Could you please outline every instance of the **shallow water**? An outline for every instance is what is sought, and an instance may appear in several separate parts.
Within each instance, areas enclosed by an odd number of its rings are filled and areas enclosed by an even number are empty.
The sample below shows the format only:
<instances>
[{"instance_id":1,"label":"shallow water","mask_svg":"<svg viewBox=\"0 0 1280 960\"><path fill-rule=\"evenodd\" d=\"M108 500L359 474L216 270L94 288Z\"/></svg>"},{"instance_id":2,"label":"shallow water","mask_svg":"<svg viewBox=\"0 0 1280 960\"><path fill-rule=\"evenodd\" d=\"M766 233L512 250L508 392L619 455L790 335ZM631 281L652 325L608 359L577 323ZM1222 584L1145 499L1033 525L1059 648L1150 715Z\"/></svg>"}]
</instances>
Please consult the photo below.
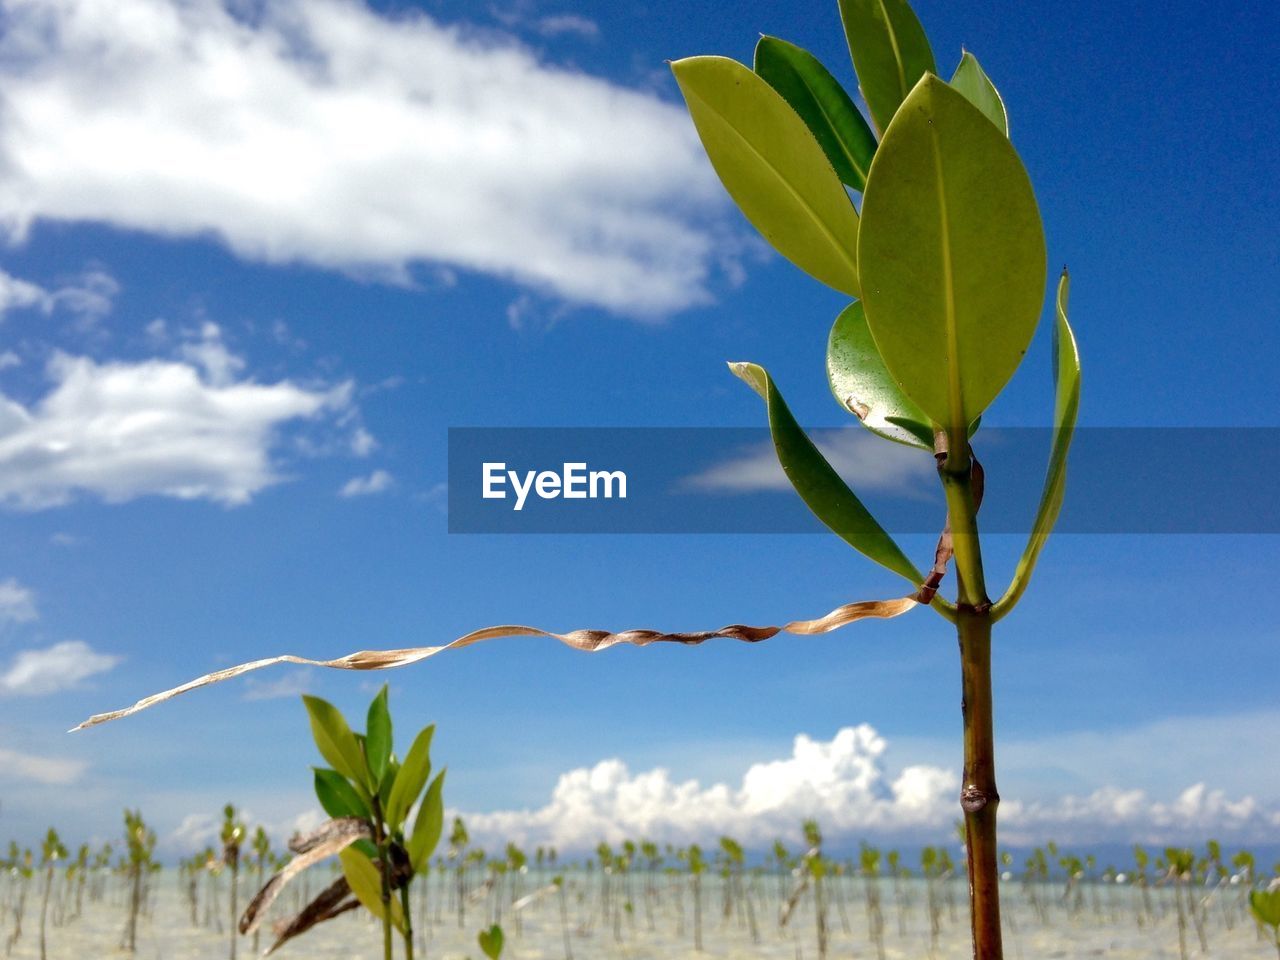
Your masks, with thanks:
<instances>
[{"instance_id":1,"label":"shallow water","mask_svg":"<svg viewBox=\"0 0 1280 960\"><path fill-rule=\"evenodd\" d=\"M705 879L702 892L703 952L693 947L693 897L686 878L655 877L648 896L643 875L614 881L613 903L635 905L604 916L599 880L577 871L568 881L569 947L575 960L690 960L707 957L773 960L819 960L813 897L805 895L785 928L777 926L779 900L786 887L774 877L761 877L754 886L752 905L758 927L758 942L753 942L745 910L736 902L726 920L722 888L716 880ZM1014 881L1004 886L1006 957L1010 960L1105 957L1121 960L1179 960L1178 918L1170 890L1151 890L1152 913L1139 927L1140 893L1128 888L1086 888L1076 910L1067 909L1060 886L1044 885L1034 889L1043 921L1023 885ZM922 881L908 881L895 890L891 881L880 881L886 960L962 960L970 956L964 883L952 881L935 886L940 926L936 947L931 946L927 891ZM189 902L171 870L153 879L148 914L140 918L136 956L140 960L220 960L229 956L228 905L225 879L216 893L218 931L208 913L207 888L202 886L196 925L192 926ZM481 960L475 934L493 917L497 897L477 894L459 926L454 884L432 880L426 916L416 907L417 960ZM1228 888L1215 892L1200 889L1208 951L1202 952L1194 923L1186 921L1187 956L1193 960L1236 958L1276 959L1276 948L1259 939L1254 924L1244 916L1242 891ZM126 914L123 892L115 880L100 902L84 902L82 916L48 924L48 960L128 956L119 946ZM566 955L558 898L552 893L521 911L518 924L511 911L510 901L543 885L547 879L529 876L507 889L501 912L507 944L503 960L563 960ZM381 960L381 930L364 911L338 918L284 945L274 956ZM829 958L876 958L862 879L846 878L826 883ZM22 934L9 955L16 960L39 957L39 905L34 886L25 909ZM9 890L0 922L0 949L13 930ZM299 907L302 889L282 897L280 916ZM254 957L251 938L239 938L240 958ZM312 879L313 891L329 877ZM260 948L271 941L264 928Z\"/></svg>"}]
</instances>

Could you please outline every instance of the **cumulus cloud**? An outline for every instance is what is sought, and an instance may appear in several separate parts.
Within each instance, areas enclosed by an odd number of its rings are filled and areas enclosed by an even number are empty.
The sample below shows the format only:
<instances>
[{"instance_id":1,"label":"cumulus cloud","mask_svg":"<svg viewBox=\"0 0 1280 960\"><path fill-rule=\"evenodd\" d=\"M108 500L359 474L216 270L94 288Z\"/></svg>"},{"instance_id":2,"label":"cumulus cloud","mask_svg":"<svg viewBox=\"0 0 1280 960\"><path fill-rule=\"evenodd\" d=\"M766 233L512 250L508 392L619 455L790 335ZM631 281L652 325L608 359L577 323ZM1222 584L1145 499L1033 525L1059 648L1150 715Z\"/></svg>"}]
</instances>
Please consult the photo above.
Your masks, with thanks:
<instances>
[{"instance_id":1,"label":"cumulus cloud","mask_svg":"<svg viewBox=\"0 0 1280 960\"><path fill-rule=\"evenodd\" d=\"M888 444L862 428L814 432L811 436L835 470L856 489L902 492L917 489L919 484L936 473L934 460L916 449L897 444ZM685 483L694 489L731 493L745 493L792 490L771 443L764 442L688 478Z\"/></svg>"},{"instance_id":2,"label":"cumulus cloud","mask_svg":"<svg viewBox=\"0 0 1280 960\"><path fill-rule=\"evenodd\" d=\"M366 476L358 476L347 481L339 491L339 495L345 498L350 498L375 494L386 491L393 485L394 479L388 471L379 468Z\"/></svg>"},{"instance_id":3,"label":"cumulus cloud","mask_svg":"<svg viewBox=\"0 0 1280 960\"><path fill-rule=\"evenodd\" d=\"M664 768L634 773L621 760L611 759L561 775L547 804L534 809L463 814L473 835L488 844L510 839L525 844L551 844L565 850L587 850L599 842L641 837L669 843L707 842L727 832L759 850L778 838L795 837L804 818L816 818L833 845L848 845L865 838L934 842L949 836L958 812L958 777L953 770L917 763L890 775L884 759L887 743L872 727L865 725L841 729L829 742L798 735L789 757L751 764L737 786L673 780ZM1176 842L1211 835L1244 840L1270 839L1280 825L1280 809L1248 797L1234 799L1198 783L1166 802L1141 791L1110 787L1082 796L1065 796L1050 802L1021 802L1006 798L1001 807L1002 839L1012 844L1043 843L1047 837L1066 842Z\"/></svg>"},{"instance_id":4,"label":"cumulus cloud","mask_svg":"<svg viewBox=\"0 0 1280 960\"><path fill-rule=\"evenodd\" d=\"M201 812L186 814L176 827L162 838L162 848L186 855L191 851L212 847L220 853L222 848L220 835L223 820L221 812L216 813ZM261 825L268 835L277 845L295 834L311 832L323 822L324 815L317 811L311 810L289 817L268 819L264 821L255 815L253 810L246 807L237 811L239 820L254 827Z\"/></svg>"},{"instance_id":5,"label":"cumulus cloud","mask_svg":"<svg viewBox=\"0 0 1280 960\"><path fill-rule=\"evenodd\" d=\"M83 761L33 755L6 748L0 746L0 768L4 769L7 778L47 785L65 785L73 783L79 779L87 766Z\"/></svg>"},{"instance_id":6,"label":"cumulus cloud","mask_svg":"<svg viewBox=\"0 0 1280 960\"><path fill-rule=\"evenodd\" d=\"M0 502L28 509L64 504L83 492L117 503L148 494L186 499L208 499L230 505L245 504L255 493L281 479L270 456L280 428L288 422L351 409L351 384L313 390L285 380L271 385L235 379L243 363L226 352L214 329L205 328L201 340L184 348L187 362L156 359L137 362L98 362L90 358L56 354L46 370L53 387L41 400L28 407L0 393Z\"/></svg>"},{"instance_id":7,"label":"cumulus cloud","mask_svg":"<svg viewBox=\"0 0 1280 960\"><path fill-rule=\"evenodd\" d=\"M34 594L30 589L22 585L15 578L11 577L0 582L0 624L29 622L38 618Z\"/></svg>"},{"instance_id":8,"label":"cumulus cloud","mask_svg":"<svg viewBox=\"0 0 1280 960\"><path fill-rule=\"evenodd\" d=\"M119 291L119 285L113 277L98 268L85 271L79 278L51 290L0 270L0 317L11 311L21 309L35 309L47 315L61 308L83 322L92 323L110 312L114 298ZM6 361L5 366L11 365L19 358L7 352L4 357L13 357L13 361Z\"/></svg>"},{"instance_id":9,"label":"cumulus cloud","mask_svg":"<svg viewBox=\"0 0 1280 960\"><path fill-rule=\"evenodd\" d=\"M74 688L87 678L109 671L120 662L121 657L97 652L85 641L71 640L57 643L48 648L25 650L18 653L4 672L0 674L0 693L21 696L33 696L49 694Z\"/></svg>"},{"instance_id":10,"label":"cumulus cloud","mask_svg":"<svg viewBox=\"0 0 1280 960\"><path fill-rule=\"evenodd\" d=\"M683 110L650 95L544 62L517 41L439 23L422 13L383 15L354 0L293 0L249 5L218 0L3 0L0 217L17 239L38 219L99 222L171 236L217 235L242 257L269 262L296 261L405 279L413 263L458 267L506 278L571 301L638 315L660 314L707 301L709 275L725 248L706 228L707 211L721 209L720 193ZM592 22L573 15L545 19L543 31L589 35Z\"/></svg>"}]
</instances>

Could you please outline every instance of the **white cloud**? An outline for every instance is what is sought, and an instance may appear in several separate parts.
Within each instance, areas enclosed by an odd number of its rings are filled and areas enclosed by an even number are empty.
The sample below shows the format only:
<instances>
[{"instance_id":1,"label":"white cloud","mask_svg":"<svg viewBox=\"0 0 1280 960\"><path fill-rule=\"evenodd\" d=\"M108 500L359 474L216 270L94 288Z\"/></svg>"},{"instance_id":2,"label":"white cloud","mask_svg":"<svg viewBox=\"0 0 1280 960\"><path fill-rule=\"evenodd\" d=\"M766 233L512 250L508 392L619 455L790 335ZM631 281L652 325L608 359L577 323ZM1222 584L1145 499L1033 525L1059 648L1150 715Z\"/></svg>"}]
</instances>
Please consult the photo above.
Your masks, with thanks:
<instances>
[{"instance_id":1,"label":"white cloud","mask_svg":"<svg viewBox=\"0 0 1280 960\"><path fill-rule=\"evenodd\" d=\"M225 352L213 329L187 351L193 363L159 360L101 363L89 358L57 354L47 366L53 389L30 408L0 394L0 501L29 509L64 504L80 493L92 493L114 503L149 494L243 505L257 492L281 479L269 456L279 428L287 422L351 408L351 384L325 389L308 389L287 381L267 385L232 379L242 363Z\"/></svg>"},{"instance_id":2,"label":"white cloud","mask_svg":"<svg viewBox=\"0 0 1280 960\"><path fill-rule=\"evenodd\" d=\"M872 727L865 725L841 729L829 742L797 735L790 757L751 764L737 786L674 781L663 768L633 774L621 760L611 759L561 775L547 804L534 809L463 814L473 835L483 843L511 840L526 844L550 843L564 850L588 850L601 840L615 843L630 836L675 843L706 842L727 832L759 850L777 838L795 837L804 818L815 817L833 845L849 845L864 837L935 842L949 837L959 813L956 771L917 763L891 776L884 761L887 744ZM1023 802L1005 797L1000 808L1003 841L1013 844L1041 843L1050 837L1063 842L1184 842L1212 835L1245 840L1269 839L1280 826L1280 808L1249 797L1235 799L1197 783L1166 802L1141 791L1108 786L1085 796L1065 796L1052 801Z\"/></svg>"},{"instance_id":3,"label":"white cloud","mask_svg":"<svg viewBox=\"0 0 1280 960\"><path fill-rule=\"evenodd\" d=\"M223 816L220 809L217 813L207 812L191 813L184 816L177 826L164 837L162 843L163 849L188 856L191 851L212 847L220 854L222 849L221 834ZM251 832L261 825L278 849L293 835L312 831L323 822L325 815L313 809L290 817L272 818L262 823L251 808L237 808L237 816L243 822L250 825Z\"/></svg>"},{"instance_id":4,"label":"white cloud","mask_svg":"<svg viewBox=\"0 0 1280 960\"><path fill-rule=\"evenodd\" d=\"M217 235L242 257L271 262L297 261L404 278L406 266L423 261L501 276L572 301L637 315L661 314L708 300L708 277L724 247L706 226L708 213L723 209L721 194L683 110L656 97L545 63L518 42L440 24L422 13L384 16L353 0L288 0L260 5L228 4L245 15L234 15L218 0L2 0L5 28L0 44L1 217L17 239L37 220L94 221L171 236ZM545 29L589 31L588 21L569 15L544 22Z\"/></svg>"},{"instance_id":5,"label":"white cloud","mask_svg":"<svg viewBox=\"0 0 1280 960\"><path fill-rule=\"evenodd\" d=\"M115 295L119 292L119 286L113 277L99 269L90 269L74 280L51 291L35 283L10 275L0 269L0 317L15 309L36 309L49 315L59 309L65 310L84 323L92 323L110 312ZM10 366L19 360L14 354L6 352L4 366ZM3 181L0 179L0 196L3 196Z\"/></svg>"},{"instance_id":6,"label":"white cloud","mask_svg":"<svg viewBox=\"0 0 1280 960\"><path fill-rule=\"evenodd\" d=\"M0 623L12 623L29 622L37 619L38 615L33 592L21 584L15 578L11 577L0 582Z\"/></svg>"},{"instance_id":7,"label":"white cloud","mask_svg":"<svg viewBox=\"0 0 1280 960\"><path fill-rule=\"evenodd\" d=\"M73 783L78 780L88 765L82 761L27 754L16 750L0 747L0 768L4 769L7 778L33 782L46 785L65 785Z\"/></svg>"},{"instance_id":8,"label":"white cloud","mask_svg":"<svg viewBox=\"0 0 1280 960\"><path fill-rule=\"evenodd\" d=\"M379 469L366 476L358 476L349 480L340 490L340 496L347 498L376 494L387 490L393 485L394 480L391 474L385 470Z\"/></svg>"},{"instance_id":9,"label":"white cloud","mask_svg":"<svg viewBox=\"0 0 1280 960\"><path fill-rule=\"evenodd\" d=\"M856 490L880 490L901 493L917 493L920 482L936 474L934 459L914 448L888 442L860 428L850 429L814 432L811 437L835 470ZM696 489L732 493L746 493L772 491L791 491L792 487L778 461L773 445L766 441L688 478L685 483Z\"/></svg>"},{"instance_id":10,"label":"white cloud","mask_svg":"<svg viewBox=\"0 0 1280 960\"><path fill-rule=\"evenodd\" d=\"M574 35L584 38L591 39L597 38L600 32L598 24L589 18L573 14L558 14L541 17L535 23L536 30L545 36Z\"/></svg>"},{"instance_id":11,"label":"white cloud","mask_svg":"<svg viewBox=\"0 0 1280 960\"><path fill-rule=\"evenodd\" d=\"M307 692L311 687L311 671L304 669L286 672L274 679L268 680L252 676L247 679L242 697L246 701L258 701L296 698Z\"/></svg>"},{"instance_id":12,"label":"white cloud","mask_svg":"<svg viewBox=\"0 0 1280 960\"><path fill-rule=\"evenodd\" d=\"M20 651L14 658L7 670L0 674L0 693L23 696L45 695L76 687L82 681L90 677L110 670L120 662L120 657L99 652L83 641L72 640L57 643L47 648Z\"/></svg>"}]
</instances>

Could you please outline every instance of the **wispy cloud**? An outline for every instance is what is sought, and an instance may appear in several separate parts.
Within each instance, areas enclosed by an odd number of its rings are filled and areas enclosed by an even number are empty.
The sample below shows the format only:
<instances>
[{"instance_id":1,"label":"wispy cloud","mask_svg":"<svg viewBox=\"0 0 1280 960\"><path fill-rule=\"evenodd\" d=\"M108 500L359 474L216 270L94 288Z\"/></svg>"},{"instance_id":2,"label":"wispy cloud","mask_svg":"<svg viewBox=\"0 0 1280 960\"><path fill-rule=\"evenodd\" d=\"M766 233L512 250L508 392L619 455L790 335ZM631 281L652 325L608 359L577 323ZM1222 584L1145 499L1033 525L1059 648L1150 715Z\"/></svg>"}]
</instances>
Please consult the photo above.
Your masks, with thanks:
<instances>
[{"instance_id":1,"label":"wispy cloud","mask_svg":"<svg viewBox=\"0 0 1280 960\"><path fill-rule=\"evenodd\" d=\"M863 836L931 842L949 833L957 812L958 779L954 769L916 763L891 774L884 758L888 744L870 725L841 728L830 741L797 735L790 756L750 764L737 785L673 780L663 768L633 773L621 759L611 759L561 775L548 802L533 809L464 814L473 834L484 842L512 839L526 843L550 843L567 850L591 849L601 838L610 842L641 836L664 842L708 841L727 832L760 849L779 837L793 837L804 818L815 817L835 845L853 843ZM1202 783L1194 783L1167 800L1150 796L1146 791L1113 786L1049 801L1026 802L1007 797L1001 806L1002 836L1012 843L1040 843L1049 838L1078 843L1183 841L1212 834L1234 839L1268 839L1280 825L1280 807L1247 796L1233 798Z\"/></svg>"},{"instance_id":2,"label":"wispy cloud","mask_svg":"<svg viewBox=\"0 0 1280 960\"><path fill-rule=\"evenodd\" d=\"M258 677L249 677L246 682L242 699L246 701L259 701L296 698L307 692L311 687L311 674L309 670L302 669L283 673L275 679L265 680Z\"/></svg>"},{"instance_id":3,"label":"wispy cloud","mask_svg":"<svg viewBox=\"0 0 1280 960\"><path fill-rule=\"evenodd\" d=\"M0 747L0 765L5 771L6 777L16 780L33 782L38 784L59 786L74 783L80 778L87 766L84 761L51 757L46 755L34 755L11 749Z\"/></svg>"},{"instance_id":4,"label":"wispy cloud","mask_svg":"<svg viewBox=\"0 0 1280 960\"><path fill-rule=\"evenodd\" d=\"M887 442L859 428L813 432L812 438L836 471L856 490L891 491L901 494L920 495L920 485L936 472L933 460L916 449ZM694 489L730 493L746 493L776 491L791 491L792 487L780 465L772 444L764 442L688 478L685 483Z\"/></svg>"},{"instance_id":5,"label":"wispy cloud","mask_svg":"<svg viewBox=\"0 0 1280 960\"><path fill-rule=\"evenodd\" d=\"M38 696L75 688L84 680L112 669L121 661L122 657L97 652L87 643L77 639L57 643L47 648L25 650L18 653L4 672L0 674L0 693L19 696Z\"/></svg>"},{"instance_id":6,"label":"wispy cloud","mask_svg":"<svg viewBox=\"0 0 1280 960\"><path fill-rule=\"evenodd\" d=\"M15 277L0 269L0 317L13 310L34 309L50 315L56 310L64 310L82 322L91 323L108 314L119 291L119 284L111 275L100 269L85 270L82 275L51 290L30 281Z\"/></svg>"},{"instance_id":7,"label":"wispy cloud","mask_svg":"<svg viewBox=\"0 0 1280 960\"><path fill-rule=\"evenodd\" d=\"M38 616L34 593L28 588L19 583L15 578L11 577L0 582L0 623L20 623L34 621Z\"/></svg>"},{"instance_id":8,"label":"wispy cloud","mask_svg":"<svg viewBox=\"0 0 1280 960\"><path fill-rule=\"evenodd\" d=\"M366 476L358 476L347 481L339 491L339 495L345 498L349 498L372 495L383 492L391 488L394 482L392 475L386 470L378 469Z\"/></svg>"},{"instance_id":9,"label":"wispy cloud","mask_svg":"<svg viewBox=\"0 0 1280 960\"><path fill-rule=\"evenodd\" d=\"M352 384L309 389L286 380L271 385L236 379L244 363L226 351L213 325L206 326L199 341L183 347L186 362L160 359L131 362L106 362L58 353L48 364L47 373L54 386L40 401L29 407L0 394L0 502L29 509L61 505L86 492L115 503L146 495L212 500L231 505L247 503L255 493L281 479L271 457L278 429L291 421L351 411Z\"/></svg>"},{"instance_id":10,"label":"wispy cloud","mask_svg":"<svg viewBox=\"0 0 1280 960\"><path fill-rule=\"evenodd\" d=\"M652 95L546 63L515 39L441 24L422 13L383 15L353 0L287 0L248 7L219 0L120 0L107 6L88 0L5 0L0 56L5 106L0 122L0 147L5 157L0 217L18 239L39 219L100 222L172 236L218 235L242 257L269 262L296 261L405 279L414 262L446 265L503 277L570 301L637 315L663 314L708 300L709 277L724 247L709 231L707 213L723 209L720 193L683 110ZM542 18L542 32L590 34L594 24L574 13Z\"/></svg>"}]
</instances>

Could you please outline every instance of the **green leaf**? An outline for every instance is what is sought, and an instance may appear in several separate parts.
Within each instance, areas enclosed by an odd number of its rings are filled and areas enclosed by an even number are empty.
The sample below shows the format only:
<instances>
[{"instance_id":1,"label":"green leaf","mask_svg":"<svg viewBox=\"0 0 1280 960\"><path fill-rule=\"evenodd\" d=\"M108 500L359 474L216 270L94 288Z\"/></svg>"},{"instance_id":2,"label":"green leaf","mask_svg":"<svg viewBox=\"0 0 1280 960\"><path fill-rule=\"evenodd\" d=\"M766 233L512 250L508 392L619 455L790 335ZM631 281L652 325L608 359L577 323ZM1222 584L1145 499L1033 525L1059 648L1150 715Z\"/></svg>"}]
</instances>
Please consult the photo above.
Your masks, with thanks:
<instances>
[{"instance_id":1,"label":"green leaf","mask_svg":"<svg viewBox=\"0 0 1280 960\"><path fill-rule=\"evenodd\" d=\"M365 739L365 747L366 759L375 789L382 784L391 754L393 737L392 722L388 705L388 687L385 683L369 706Z\"/></svg>"},{"instance_id":2,"label":"green leaf","mask_svg":"<svg viewBox=\"0 0 1280 960\"><path fill-rule=\"evenodd\" d=\"M435 727L431 725L420 731L405 757L390 793L385 810L387 822L392 830L400 830L410 808L429 778L431 769L430 748Z\"/></svg>"},{"instance_id":3,"label":"green leaf","mask_svg":"<svg viewBox=\"0 0 1280 960\"><path fill-rule=\"evenodd\" d=\"M377 865L361 852L349 847L338 852L344 875L352 892L363 905L379 920L383 920L386 915L386 909L382 899L382 879ZM404 913L399 900L392 896L389 902L392 925L403 934L406 928Z\"/></svg>"},{"instance_id":4,"label":"green leaf","mask_svg":"<svg viewBox=\"0 0 1280 960\"><path fill-rule=\"evenodd\" d=\"M1003 388L1020 363L1034 333L1044 296L1046 253L1040 217L1028 176L1011 144L965 97L935 76L927 74L905 100L877 150L864 198L858 257L864 283L864 308L873 338L894 380L918 406L954 437L961 437Z\"/></svg>"},{"instance_id":5,"label":"green leaf","mask_svg":"<svg viewBox=\"0 0 1280 960\"><path fill-rule=\"evenodd\" d=\"M482 951L489 960L499 960L504 944L504 935L500 925L494 924L486 931L480 931L477 940Z\"/></svg>"},{"instance_id":6,"label":"green leaf","mask_svg":"<svg viewBox=\"0 0 1280 960\"><path fill-rule=\"evenodd\" d=\"M1026 589L1040 554L1051 533L1060 511L1065 493L1067 459L1076 424L1080 396L1081 366L1077 344L1068 320L1069 275L1064 269L1058 287L1053 344L1054 356L1055 404L1054 423L1049 460L1040 502L1030 537L1017 566L1009 588L993 608L992 615L998 619L1014 607Z\"/></svg>"},{"instance_id":7,"label":"green leaf","mask_svg":"<svg viewBox=\"0 0 1280 960\"><path fill-rule=\"evenodd\" d=\"M1250 893L1250 909L1259 923L1275 928L1280 928L1280 889L1268 890L1270 891L1255 890Z\"/></svg>"},{"instance_id":8,"label":"green leaf","mask_svg":"<svg viewBox=\"0 0 1280 960\"><path fill-rule=\"evenodd\" d=\"M840 0L839 5L847 41L862 92L878 130L886 130L900 105L925 73L936 73L935 61L926 35L914 12L905 0Z\"/></svg>"},{"instance_id":9,"label":"green leaf","mask_svg":"<svg viewBox=\"0 0 1280 960\"><path fill-rule=\"evenodd\" d=\"M424 868L437 845L442 832L444 811L443 804L443 787L446 771L442 771L431 783L417 813L412 834L409 839L407 848L411 864L416 871Z\"/></svg>"},{"instance_id":10,"label":"green leaf","mask_svg":"<svg viewBox=\"0 0 1280 960\"><path fill-rule=\"evenodd\" d=\"M819 60L806 50L777 38L766 36L757 41L754 60L754 71L780 94L801 118L820 145L837 174L844 183L861 193L876 147L876 138L859 110L840 84Z\"/></svg>"},{"instance_id":11,"label":"green leaf","mask_svg":"<svg viewBox=\"0 0 1280 960\"><path fill-rule=\"evenodd\" d=\"M829 528L861 553L919 587L924 578L888 534L867 510L798 425L766 371L758 365L747 363L729 363L731 371L746 382L766 401L771 432L777 456L790 482L814 514Z\"/></svg>"},{"instance_id":12,"label":"green leaf","mask_svg":"<svg viewBox=\"0 0 1280 960\"><path fill-rule=\"evenodd\" d=\"M368 806L349 781L335 770L323 768L314 768L314 783L316 795L323 809L332 817L358 817L362 819L369 819L371 815Z\"/></svg>"},{"instance_id":13,"label":"green leaf","mask_svg":"<svg viewBox=\"0 0 1280 960\"><path fill-rule=\"evenodd\" d=\"M385 817L386 808L394 782L401 766L393 756L388 759L387 767L381 782L378 795L380 804Z\"/></svg>"},{"instance_id":14,"label":"green leaf","mask_svg":"<svg viewBox=\"0 0 1280 960\"><path fill-rule=\"evenodd\" d=\"M1007 113L1002 97L977 60L970 52L964 51L960 62L950 82L952 87L960 92L989 119L1007 138L1009 131Z\"/></svg>"},{"instance_id":15,"label":"green leaf","mask_svg":"<svg viewBox=\"0 0 1280 960\"><path fill-rule=\"evenodd\" d=\"M933 429L929 419L910 398L904 394L889 372L870 332L861 302L854 302L838 315L830 333L827 356L827 368L829 385L838 402L847 410L855 414L863 425L880 436L932 452L934 448Z\"/></svg>"},{"instance_id":16,"label":"green leaf","mask_svg":"<svg viewBox=\"0 0 1280 960\"><path fill-rule=\"evenodd\" d=\"M303 700L309 715L312 734L320 753L336 771L356 783L361 785L371 793L376 791L376 784L370 783L363 752L355 735L338 709L326 701L316 697L304 695Z\"/></svg>"},{"instance_id":17,"label":"green leaf","mask_svg":"<svg viewBox=\"0 0 1280 960\"><path fill-rule=\"evenodd\" d=\"M728 58L702 56L675 61L671 66L707 153L719 177L746 217L783 256L821 281L854 297L860 294L855 258L859 215L817 140L784 98L751 70Z\"/></svg>"}]
</instances>

